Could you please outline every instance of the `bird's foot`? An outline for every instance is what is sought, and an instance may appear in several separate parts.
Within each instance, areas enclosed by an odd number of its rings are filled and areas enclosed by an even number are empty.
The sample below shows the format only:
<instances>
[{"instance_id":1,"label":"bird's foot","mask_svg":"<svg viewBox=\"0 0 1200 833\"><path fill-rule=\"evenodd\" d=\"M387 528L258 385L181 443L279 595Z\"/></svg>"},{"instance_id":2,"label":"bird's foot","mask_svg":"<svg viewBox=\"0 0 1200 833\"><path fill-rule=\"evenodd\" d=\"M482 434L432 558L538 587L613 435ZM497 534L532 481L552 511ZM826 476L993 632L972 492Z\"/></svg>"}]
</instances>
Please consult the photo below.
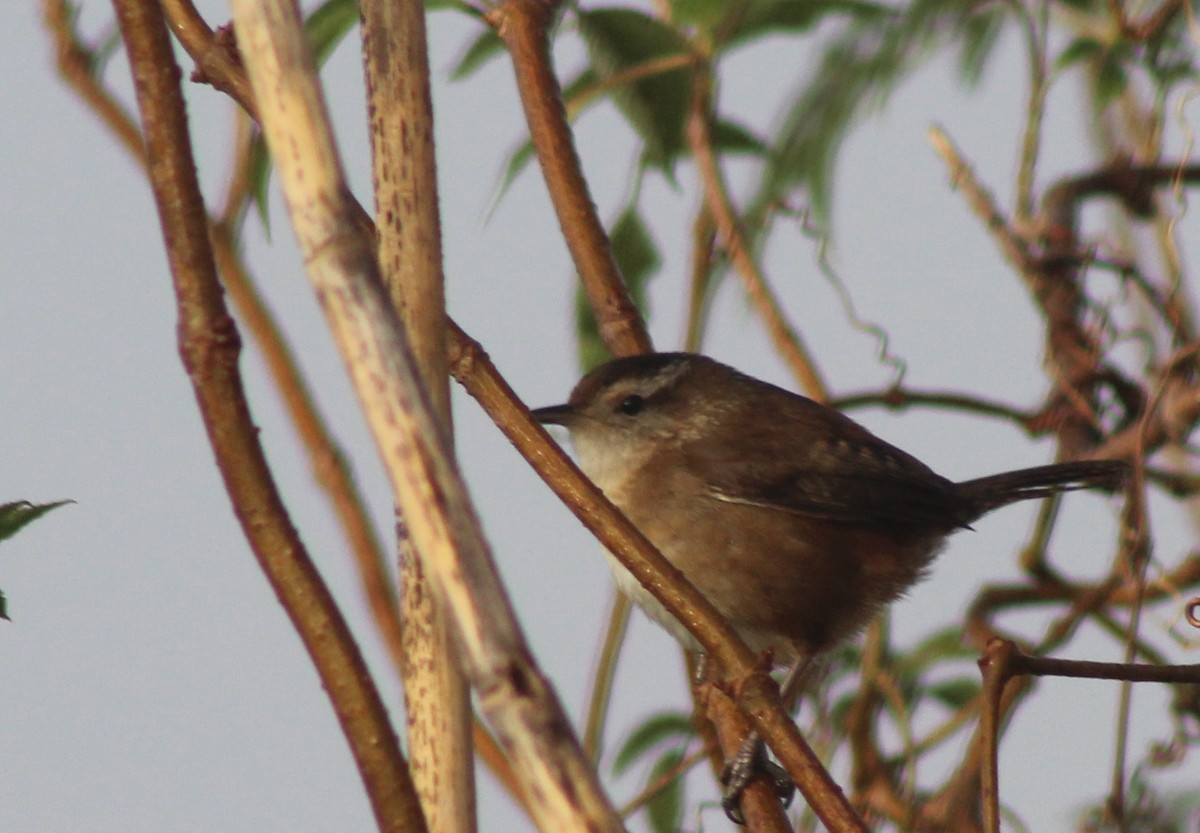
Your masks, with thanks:
<instances>
[{"instance_id":1,"label":"bird's foot","mask_svg":"<svg viewBox=\"0 0 1200 833\"><path fill-rule=\"evenodd\" d=\"M744 825L745 821L740 804L743 791L756 777L762 776L767 779L785 808L789 806L795 794L795 786L785 769L768 759L765 745L756 733L751 733L745 740L734 757L727 762L721 774L721 780L724 786L722 806L728 818L737 824Z\"/></svg>"}]
</instances>

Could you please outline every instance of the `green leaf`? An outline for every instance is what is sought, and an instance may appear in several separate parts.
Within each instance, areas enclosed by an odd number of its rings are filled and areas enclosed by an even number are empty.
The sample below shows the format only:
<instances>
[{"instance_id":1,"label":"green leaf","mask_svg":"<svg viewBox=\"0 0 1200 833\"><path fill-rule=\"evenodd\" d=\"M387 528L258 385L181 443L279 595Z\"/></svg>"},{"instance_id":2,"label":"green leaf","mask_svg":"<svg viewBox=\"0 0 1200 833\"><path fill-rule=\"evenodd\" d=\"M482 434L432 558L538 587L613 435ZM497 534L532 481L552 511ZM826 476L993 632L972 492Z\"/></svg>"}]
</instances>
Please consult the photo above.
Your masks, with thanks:
<instances>
[{"instance_id":1,"label":"green leaf","mask_svg":"<svg viewBox=\"0 0 1200 833\"><path fill-rule=\"evenodd\" d=\"M640 308L645 299L645 288L648 281L657 271L662 263L662 258L636 208L631 206L620 215L611 232L611 241L616 261L636 303Z\"/></svg>"},{"instance_id":2,"label":"green leaf","mask_svg":"<svg viewBox=\"0 0 1200 833\"><path fill-rule=\"evenodd\" d=\"M314 52L315 58L318 66L323 65L348 32L359 22L359 10L356 0L326 0L309 15L305 22L305 28Z\"/></svg>"},{"instance_id":3,"label":"green leaf","mask_svg":"<svg viewBox=\"0 0 1200 833\"><path fill-rule=\"evenodd\" d=\"M1124 64L1124 55L1119 54L1118 50L1112 50L1105 53L1099 61L1096 72L1095 87L1098 107L1104 107L1111 103L1125 90L1128 84L1128 77Z\"/></svg>"},{"instance_id":4,"label":"green leaf","mask_svg":"<svg viewBox=\"0 0 1200 833\"><path fill-rule=\"evenodd\" d=\"M427 12L446 10L454 10L462 12L476 18L481 18L482 16L479 10L470 4L461 0L425 0L424 5Z\"/></svg>"},{"instance_id":5,"label":"green leaf","mask_svg":"<svg viewBox=\"0 0 1200 833\"><path fill-rule=\"evenodd\" d=\"M761 0L749 4L745 13L728 36L724 46L731 47L772 34L795 34L806 31L829 15L844 15L854 17L870 17L890 14L891 10L884 5L863 0Z\"/></svg>"},{"instance_id":6,"label":"green leaf","mask_svg":"<svg viewBox=\"0 0 1200 833\"><path fill-rule=\"evenodd\" d=\"M981 79L988 60L992 54L1006 23L1009 19L1008 6L1000 5L985 6L964 21L960 48L958 65L960 76L967 84L976 85Z\"/></svg>"},{"instance_id":7,"label":"green leaf","mask_svg":"<svg viewBox=\"0 0 1200 833\"><path fill-rule=\"evenodd\" d=\"M619 776L656 746L670 739L695 737L695 730L688 716L680 712L661 712L650 717L634 730L622 744L616 755L612 768L614 776Z\"/></svg>"},{"instance_id":8,"label":"green leaf","mask_svg":"<svg viewBox=\"0 0 1200 833\"><path fill-rule=\"evenodd\" d=\"M896 674L901 680L914 681L927 669L937 663L950 661L973 660L978 654L963 643L961 628L957 626L950 626L932 634L898 660L895 669Z\"/></svg>"},{"instance_id":9,"label":"green leaf","mask_svg":"<svg viewBox=\"0 0 1200 833\"><path fill-rule=\"evenodd\" d=\"M256 129L256 133L251 141L249 169L248 176L250 197L268 240L270 240L269 189L272 165L265 141L261 131Z\"/></svg>"},{"instance_id":10,"label":"green leaf","mask_svg":"<svg viewBox=\"0 0 1200 833\"><path fill-rule=\"evenodd\" d=\"M715 149L729 153L739 153L762 157L768 156L770 151L764 140L755 134L748 128L736 122L725 120L719 120L712 127L712 141Z\"/></svg>"},{"instance_id":11,"label":"green leaf","mask_svg":"<svg viewBox=\"0 0 1200 833\"><path fill-rule=\"evenodd\" d=\"M684 149L684 127L690 96L690 70L685 66L640 77L615 87L611 92L615 104L644 143L644 156L654 165L668 172L673 161ZM688 54L688 42L676 31L656 19L631 9L607 8L578 12L578 24L597 75L602 81L609 81L616 75L658 59Z\"/></svg>"},{"instance_id":12,"label":"green leaf","mask_svg":"<svg viewBox=\"0 0 1200 833\"><path fill-rule=\"evenodd\" d=\"M685 782L681 776L677 776L654 795L646 804L647 816L651 830L655 833L676 833L680 830L683 816ZM679 766L684 757L683 750L672 750L665 753L655 764L649 774L648 783L652 783Z\"/></svg>"},{"instance_id":13,"label":"green leaf","mask_svg":"<svg viewBox=\"0 0 1200 833\"><path fill-rule=\"evenodd\" d=\"M495 193L488 210L489 217L495 210L512 184L529 163L535 158L535 152L531 140L526 140L510 152L499 182L495 188Z\"/></svg>"},{"instance_id":14,"label":"green leaf","mask_svg":"<svg viewBox=\"0 0 1200 833\"><path fill-rule=\"evenodd\" d=\"M913 0L890 9L882 6L860 7L819 39L821 52L809 77L784 109L777 134L770 140L771 153L745 217L745 226L755 230L755 247L770 230L770 219L777 205L796 202L796 191L802 188L820 223L829 216L832 178L838 153L850 128L868 112L883 105L902 80L946 43L960 43L964 27L978 12L978 4L967 0ZM982 48L973 54L980 60L990 53ZM980 71L983 67L977 63L971 71Z\"/></svg>"},{"instance_id":15,"label":"green leaf","mask_svg":"<svg viewBox=\"0 0 1200 833\"><path fill-rule=\"evenodd\" d=\"M491 59L503 53L505 49L505 44L493 28L489 27L483 30L466 49L450 73L451 80L458 81L468 78L478 70Z\"/></svg>"},{"instance_id":16,"label":"green leaf","mask_svg":"<svg viewBox=\"0 0 1200 833\"><path fill-rule=\"evenodd\" d=\"M723 18L733 5L727 0L671 0L671 15L673 20L680 25L693 25L702 30L706 31Z\"/></svg>"},{"instance_id":17,"label":"green leaf","mask_svg":"<svg viewBox=\"0 0 1200 833\"><path fill-rule=\"evenodd\" d=\"M981 688L980 680L963 677L937 683L929 687L928 693L951 709L958 709L968 704L977 696Z\"/></svg>"},{"instance_id":18,"label":"green leaf","mask_svg":"<svg viewBox=\"0 0 1200 833\"><path fill-rule=\"evenodd\" d=\"M1107 46L1092 38L1083 37L1076 39L1069 44L1057 58L1056 65L1059 69L1064 69L1081 62L1095 58L1106 51Z\"/></svg>"},{"instance_id":19,"label":"green leaf","mask_svg":"<svg viewBox=\"0 0 1200 833\"><path fill-rule=\"evenodd\" d=\"M635 306L646 315L646 286L661 266L662 258L636 208L630 205L619 217L610 232L613 254ZM576 332L581 368L589 370L613 357L601 338L597 322L585 292L580 286L576 292L575 310L576 316Z\"/></svg>"},{"instance_id":20,"label":"green leaf","mask_svg":"<svg viewBox=\"0 0 1200 833\"><path fill-rule=\"evenodd\" d=\"M27 501L17 501L4 504L0 504L0 540L8 539L23 527L49 512L66 504L75 503L71 500L63 500L45 504L34 504Z\"/></svg>"}]
</instances>

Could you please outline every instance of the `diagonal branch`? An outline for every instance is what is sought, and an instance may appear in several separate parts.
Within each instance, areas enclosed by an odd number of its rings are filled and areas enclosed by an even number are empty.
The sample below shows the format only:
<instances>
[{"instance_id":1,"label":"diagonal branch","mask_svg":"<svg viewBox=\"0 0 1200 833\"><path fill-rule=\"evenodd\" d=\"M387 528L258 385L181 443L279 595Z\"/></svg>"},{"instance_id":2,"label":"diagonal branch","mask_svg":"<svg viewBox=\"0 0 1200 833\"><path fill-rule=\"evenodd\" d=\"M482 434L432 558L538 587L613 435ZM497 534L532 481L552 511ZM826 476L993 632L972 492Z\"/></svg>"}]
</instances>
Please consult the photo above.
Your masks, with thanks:
<instances>
[{"instance_id":1,"label":"diagonal branch","mask_svg":"<svg viewBox=\"0 0 1200 833\"><path fill-rule=\"evenodd\" d=\"M722 244L744 284L747 294L765 325L776 350L784 359L806 393L815 400L826 403L829 399L828 389L808 349L799 333L786 318L781 305L755 261L729 196L724 178L714 154L711 132L711 78L705 70L698 66L695 73L693 99L686 132L704 189L706 205Z\"/></svg>"},{"instance_id":2,"label":"diagonal branch","mask_svg":"<svg viewBox=\"0 0 1200 833\"><path fill-rule=\"evenodd\" d=\"M582 171L562 101L561 89L553 72L547 33L557 4L551 0L506 0L488 13L487 17L509 48L531 138L565 239L596 318L600 334L606 345L617 357L648 352L653 348L643 319L632 302L613 255L609 239L598 216Z\"/></svg>"}]
</instances>

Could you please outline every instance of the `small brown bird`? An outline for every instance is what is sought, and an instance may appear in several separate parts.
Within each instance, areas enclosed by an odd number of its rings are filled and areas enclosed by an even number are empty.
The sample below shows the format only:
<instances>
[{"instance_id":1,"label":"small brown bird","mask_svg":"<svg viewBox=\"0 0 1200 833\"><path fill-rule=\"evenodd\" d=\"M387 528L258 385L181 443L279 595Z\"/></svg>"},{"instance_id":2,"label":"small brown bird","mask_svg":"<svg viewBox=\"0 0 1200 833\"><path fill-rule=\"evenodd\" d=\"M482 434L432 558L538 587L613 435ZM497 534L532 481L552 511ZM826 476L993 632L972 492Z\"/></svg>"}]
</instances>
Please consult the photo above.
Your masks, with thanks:
<instances>
[{"instance_id":1,"label":"small brown bird","mask_svg":"<svg viewBox=\"0 0 1200 833\"><path fill-rule=\"evenodd\" d=\"M566 404L534 411L539 422L567 427L582 469L723 615L753 650L770 650L778 663L793 662L797 668L858 632L882 608L922 578L949 535L1001 506L1079 488L1116 489L1127 468L1119 461L1084 461L1042 466L955 483L830 408L696 354L662 353L619 359L599 367L579 381ZM615 559L610 559L619 586L688 647L698 647L689 634Z\"/></svg>"}]
</instances>

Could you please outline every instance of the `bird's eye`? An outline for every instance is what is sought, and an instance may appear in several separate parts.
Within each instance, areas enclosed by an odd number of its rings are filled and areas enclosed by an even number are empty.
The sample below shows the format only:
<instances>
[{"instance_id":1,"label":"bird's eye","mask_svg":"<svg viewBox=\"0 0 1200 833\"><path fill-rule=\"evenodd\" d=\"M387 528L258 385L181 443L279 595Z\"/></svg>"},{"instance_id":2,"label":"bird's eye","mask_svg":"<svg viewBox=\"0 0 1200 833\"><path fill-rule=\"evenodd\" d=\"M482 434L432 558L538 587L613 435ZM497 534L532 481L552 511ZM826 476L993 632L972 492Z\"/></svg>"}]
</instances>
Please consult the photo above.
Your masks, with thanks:
<instances>
[{"instance_id":1,"label":"bird's eye","mask_svg":"<svg viewBox=\"0 0 1200 833\"><path fill-rule=\"evenodd\" d=\"M618 406L618 410L623 414L631 416L638 414L643 410L645 402L642 396L636 394L628 396L622 400Z\"/></svg>"}]
</instances>

